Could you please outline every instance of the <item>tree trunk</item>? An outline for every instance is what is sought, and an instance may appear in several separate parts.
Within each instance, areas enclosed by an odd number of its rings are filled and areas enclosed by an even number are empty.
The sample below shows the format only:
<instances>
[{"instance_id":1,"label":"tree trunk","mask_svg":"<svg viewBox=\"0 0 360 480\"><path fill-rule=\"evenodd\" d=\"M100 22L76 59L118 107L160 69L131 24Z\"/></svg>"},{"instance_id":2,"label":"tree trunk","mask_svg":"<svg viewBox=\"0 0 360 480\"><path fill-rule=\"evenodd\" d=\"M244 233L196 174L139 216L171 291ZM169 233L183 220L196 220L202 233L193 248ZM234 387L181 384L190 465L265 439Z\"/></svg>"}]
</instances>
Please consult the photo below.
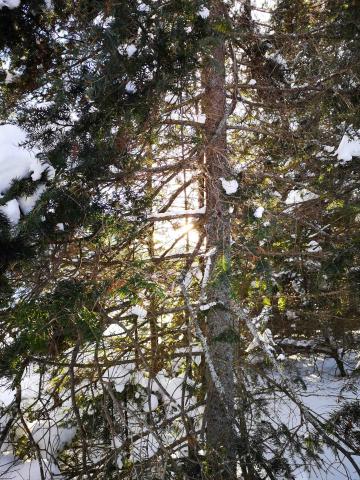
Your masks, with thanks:
<instances>
[{"instance_id":1,"label":"tree trunk","mask_svg":"<svg viewBox=\"0 0 360 480\"><path fill-rule=\"evenodd\" d=\"M236 478L236 443L234 429L234 384L233 365L234 351L232 318L229 311L230 297L229 271L230 261L230 219L229 210L222 187L221 177L229 177L230 172L227 155L226 126L225 56L226 52L225 41L222 35L214 34L212 47L203 70L203 83L205 90L203 105L203 112L206 116L205 129L206 151L205 164L207 221L205 225L208 249L213 251L209 282L207 288L207 302L217 304L208 311L207 320L209 349L212 365L207 365L207 404L206 409L207 441L211 478L226 480ZM224 3L220 0L213 0L210 4L210 22L219 21L224 15Z\"/></svg>"}]
</instances>

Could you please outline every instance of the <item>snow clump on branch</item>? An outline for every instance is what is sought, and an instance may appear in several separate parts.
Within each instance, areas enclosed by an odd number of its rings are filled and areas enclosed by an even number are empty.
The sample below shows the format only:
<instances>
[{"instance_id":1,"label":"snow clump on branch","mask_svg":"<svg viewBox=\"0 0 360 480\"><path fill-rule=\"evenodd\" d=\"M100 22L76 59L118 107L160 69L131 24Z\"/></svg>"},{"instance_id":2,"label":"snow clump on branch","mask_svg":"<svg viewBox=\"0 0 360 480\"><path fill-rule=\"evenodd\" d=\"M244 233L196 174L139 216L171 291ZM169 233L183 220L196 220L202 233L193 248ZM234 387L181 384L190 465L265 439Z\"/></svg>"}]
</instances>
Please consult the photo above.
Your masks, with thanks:
<instances>
[{"instance_id":1,"label":"snow clump on branch","mask_svg":"<svg viewBox=\"0 0 360 480\"><path fill-rule=\"evenodd\" d=\"M0 0L0 9L6 7L9 9L14 9L20 6L21 1L19 0Z\"/></svg>"},{"instance_id":2,"label":"snow clump on branch","mask_svg":"<svg viewBox=\"0 0 360 480\"><path fill-rule=\"evenodd\" d=\"M338 148L335 153L339 161L343 164L351 161L353 157L360 157L360 131L356 132L350 129L349 134L344 134L344 135L340 143Z\"/></svg>"},{"instance_id":3,"label":"snow clump on branch","mask_svg":"<svg viewBox=\"0 0 360 480\"><path fill-rule=\"evenodd\" d=\"M239 187L237 180L234 179L230 180L226 180L226 179L222 177L220 178L222 185L222 186L226 194L227 195L231 195L236 193L238 189L238 185Z\"/></svg>"},{"instance_id":4,"label":"snow clump on branch","mask_svg":"<svg viewBox=\"0 0 360 480\"><path fill-rule=\"evenodd\" d=\"M2 125L0 128L0 200L7 192L11 187L14 181L28 178L35 182L39 181L42 177L43 173L47 171L47 179L52 179L54 175L54 168L47 163L41 163L36 155L38 152L34 150L27 150L22 145L26 139L26 135L24 131L15 125ZM7 217L12 225L16 226L20 219L21 214L26 215L32 211L36 203L45 190L45 184L40 184L31 196L21 196L10 200L0 207L0 212Z\"/></svg>"},{"instance_id":5,"label":"snow clump on branch","mask_svg":"<svg viewBox=\"0 0 360 480\"><path fill-rule=\"evenodd\" d=\"M205 19L209 17L210 12L208 8L204 6L198 11L198 15L202 18Z\"/></svg>"}]
</instances>

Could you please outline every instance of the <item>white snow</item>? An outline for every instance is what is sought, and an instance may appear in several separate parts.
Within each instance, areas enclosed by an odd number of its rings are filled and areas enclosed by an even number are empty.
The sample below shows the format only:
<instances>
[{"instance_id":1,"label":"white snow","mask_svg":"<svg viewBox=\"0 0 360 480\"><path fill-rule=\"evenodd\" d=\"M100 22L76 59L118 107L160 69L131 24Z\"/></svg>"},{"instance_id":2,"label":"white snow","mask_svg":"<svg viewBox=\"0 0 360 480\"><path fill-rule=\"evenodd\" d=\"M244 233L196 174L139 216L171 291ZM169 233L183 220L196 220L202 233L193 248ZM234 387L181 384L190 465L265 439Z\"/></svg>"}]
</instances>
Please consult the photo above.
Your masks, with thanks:
<instances>
[{"instance_id":1,"label":"white snow","mask_svg":"<svg viewBox=\"0 0 360 480\"><path fill-rule=\"evenodd\" d=\"M41 480L41 476L39 462L34 460L32 461L21 462L11 455L0 455L0 478L7 480ZM63 478L60 474L60 472L56 465L50 462L44 460L42 464L45 480L52 480L55 478L59 480Z\"/></svg>"},{"instance_id":2,"label":"white snow","mask_svg":"<svg viewBox=\"0 0 360 480\"><path fill-rule=\"evenodd\" d=\"M204 300L206 298L206 294L205 290L209 280L210 276L212 261L212 255L208 254L210 253L208 252L206 264L204 271L204 272L201 285L201 289L204 296Z\"/></svg>"},{"instance_id":3,"label":"white snow","mask_svg":"<svg viewBox=\"0 0 360 480\"><path fill-rule=\"evenodd\" d=\"M158 398L156 395L152 394L151 393L149 398L147 398L142 407L142 410L147 413L154 410L158 407L159 403Z\"/></svg>"},{"instance_id":4,"label":"white snow","mask_svg":"<svg viewBox=\"0 0 360 480\"><path fill-rule=\"evenodd\" d=\"M264 346L266 350L269 354L272 354L275 345L272 334L271 330L267 328L262 334L260 332L259 336L264 345Z\"/></svg>"},{"instance_id":5,"label":"white snow","mask_svg":"<svg viewBox=\"0 0 360 480\"><path fill-rule=\"evenodd\" d=\"M118 468L120 471L123 467L123 461L121 456L118 456L116 462Z\"/></svg>"},{"instance_id":6,"label":"white snow","mask_svg":"<svg viewBox=\"0 0 360 480\"><path fill-rule=\"evenodd\" d=\"M126 48L126 52L128 57L131 57L136 53L137 49L136 45L132 44L128 44Z\"/></svg>"},{"instance_id":7,"label":"white snow","mask_svg":"<svg viewBox=\"0 0 360 480\"><path fill-rule=\"evenodd\" d=\"M286 205L294 205L319 198L320 197L316 194L304 188L303 189L297 190L292 190L289 192L285 202Z\"/></svg>"},{"instance_id":8,"label":"white snow","mask_svg":"<svg viewBox=\"0 0 360 480\"><path fill-rule=\"evenodd\" d=\"M242 162L235 164L233 167L234 173L238 174L248 169L249 165L249 163L247 162Z\"/></svg>"},{"instance_id":9,"label":"white snow","mask_svg":"<svg viewBox=\"0 0 360 480\"><path fill-rule=\"evenodd\" d=\"M255 24L257 29L261 32L266 32L270 21L271 21L272 15L268 7L273 7L274 3L274 0L251 0L252 9L251 10L251 17ZM235 15L239 15L242 3L240 2L233 2L234 6L233 10Z\"/></svg>"},{"instance_id":10,"label":"white snow","mask_svg":"<svg viewBox=\"0 0 360 480\"><path fill-rule=\"evenodd\" d=\"M40 184L36 190L33 195L20 197L17 199L21 212L25 215L26 215L31 212L34 208L37 202L46 188L44 184Z\"/></svg>"},{"instance_id":11,"label":"white snow","mask_svg":"<svg viewBox=\"0 0 360 480\"><path fill-rule=\"evenodd\" d=\"M104 375L104 379L112 382L117 392L123 391L126 382L130 382L135 388L135 400L128 399L127 408L129 436L133 441L129 449L129 457L132 462L145 461L155 456L163 446L167 447L186 434L181 419L172 421L171 417L181 411L183 404L193 407L196 401L187 390L187 386L195 384L184 376L170 377L168 372L159 372L155 379L149 378L148 372L138 371L134 372L135 363L110 367ZM304 381L307 390L303 391L299 388L297 395L308 406L320 416L325 416L347 398L356 400L356 391L352 392L343 389L349 379L340 379L334 376L336 372L336 364L333 359L316 359L316 368L308 358L300 358L299 362L290 354L287 358L281 351L275 353L271 331L266 328L261 335L257 333L253 348L261 345L276 362L283 362L281 370L290 382L295 370ZM41 449L42 463L46 480L62 479L60 472L50 460L52 452L56 458L59 451L73 440L74 428L68 428L60 416L56 416L58 427L51 421L37 420L29 425L35 440ZM280 425L280 421L291 429L297 427L302 420L296 405L279 391L271 395L263 394L269 406L267 421ZM21 461L8 453L3 453L0 457L0 478L12 480L40 480L40 469L37 461ZM335 463L327 472L314 470L306 472L301 464L294 474L297 480L339 480L347 477L341 474L345 467L335 464L336 456L324 445L325 453L320 456ZM118 468L123 469L123 449L124 436L115 434L111 445ZM264 307L260 314L249 322L254 326L266 322L270 314L270 308ZM191 418L194 414L195 427L201 426L203 417L203 407L199 407L186 413ZM30 373L27 379L34 387L31 404L37 396L39 385L34 373ZM93 438L89 438L89 458L101 460L93 443ZM158 428L158 408L161 398L161 410L164 414L160 421L169 420L166 429ZM305 340L288 339L288 344L305 342ZM356 479L356 475L349 465L349 478ZM67 414L72 415L70 403L66 405ZM185 348L176 350L185 354L189 351ZM194 346L193 354L198 351L199 347ZM149 412L154 412L149 421ZM45 382L43 386L45 391L47 387ZM354 366L358 358L354 358ZM302 428L306 431L306 424ZM274 378L278 379L279 373ZM72 454L70 449L67 454Z\"/></svg>"},{"instance_id":12,"label":"white snow","mask_svg":"<svg viewBox=\"0 0 360 480\"><path fill-rule=\"evenodd\" d=\"M360 369L360 358L359 360L356 364L355 366L355 370L356 370Z\"/></svg>"},{"instance_id":13,"label":"white snow","mask_svg":"<svg viewBox=\"0 0 360 480\"><path fill-rule=\"evenodd\" d=\"M114 336L121 335L125 333L126 333L123 327L120 325L116 323L111 323L103 333L103 336Z\"/></svg>"},{"instance_id":14,"label":"white snow","mask_svg":"<svg viewBox=\"0 0 360 480\"><path fill-rule=\"evenodd\" d=\"M39 391L40 385L40 375L36 368L34 364L31 364L25 371L21 380L22 399L26 404L28 400L31 401L35 398Z\"/></svg>"},{"instance_id":15,"label":"white snow","mask_svg":"<svg viewBox=\"0 0 360 480\"><path fill-rule=\"evenodd\" d=\"M266 57L271 59L279 65L280 65L285 68L287 68L287 63L283 56L279 53L281 52L269 53L267 51L266 56Z\"/></svg>"},{"instance_id":16,"label":"white snow","mask_svg":"<svg viewBox=\"0 0 360 480\"><path fill-rule=\"evenodd\" d=\"M307 251L313 253L322 251L322 248L314 239L307 244Z\"/></svg>"},{"instance_id":17,"label":"white snow","mask_svg":"<svg viewBox=\"0 0 360 480\"><path fill-rule=\"evenodd\" d=\"M8 385L5 379L1 381L0 386L0 407L6 407L11 403L13 402L16 392L16 391L12 389L10 385ZM3 419L1 416L0 420L0 424L1 426L1 421L3 421Z\"/></svg>"},{"instance_id":18,"label":"white snow","mask_svg":"<svg viewBox=\"0 0 360 480\"><path fill-rule=\"evenodd\" d=\"M42 457L50 459L54 456L56 456L58 452L62 451L65 446L71 443L76 433L76 427L67 428L59 426L57 418L53 420L49 419L44 421L37 421L32 427L32 434L33 438L40 448Z\"/></svg>"},{"instance_id":19,"label":"white snow","mask_svg":"<svg viewBox=\"0 0 360 480\"><path fill-rule=\"evenodd\" d=\"M126 84L125 89L127 93L135 93L137 90L135 83L131 81L130 81Z\"/></svg>"},{"instance_id":20,"label":"white snow","mask_svg":"<svg viewBox=\"0 0 360 480\"><path fill-rule=\"evenodd\" d=\"M134 315L138 316L138 317L143 319L146 318L147 314L147 312L144 308L139 305L134 305L136 306L131 307L127 313L127 314Z\"/></svg>"},{"instance_id":21,"label":"white snow","mask_svg":"<svg viewBox=\"0 0 360 480\"><path fill-rule=\"evenodd\" d=\"M46 170L48 179L54 178L54 170L49 164L40 162L36 156L37 151L31 150L27 150L20 145L26 140L26 133L21 129L14 125L2 125L0 128L0 195L5 194L11 186L14 180L30 178L34 181L38 181ZM33 194L28 197L23 196L19 198L10 200L6 205L0 207L0 211L7 216L12 224L15 225L20 221L20 210L25 215L31 211L45 189L45 185L40 185Z\"/></svg>"},{"instance_id":22,"label":"white snow","mask_svg":"<svg viewBox=\"0 0 360 480\"><path fill-rule=\"evenodd\" d=\"M134 363L129 363L125 365L118 365L110 367L107 369L103 376L104 379L111 381L114 385L115 390L119 393L123 392L127 383L130 382L132 373L134 368Z\"/></svg>"},{"instance_id":23,"label":"white snow","mask_svg":"<svg viewBox=\"0 0 360 480\"><path fill-rule=\"evenodd\" d=\"M338 403L356 400L357 390L352 390L344 387L349 379L340 379L335 376L337 369L336 362L331 358L322 357L315 359L298 355L297 360L291 355L292 371L297 371L298 376L303 380L306 390L300 387L292 387L293 391L296 389L297 396L314 415L321 420L325 419L333 411L340 407ZM331 480L350 479L354 480L359 478L353 467L345 457L339 452L336 453L324 443L321 446L320 456L323 463L321 470L314 465L308 470L301 461L293 474L293 478L297 480ZM306 424L302 426L303 419L298 408L285 395L279 394L274 399L271 407L272 417L271 421L277 424L284 423L294 430L302 428L304 439L310 431ZM359 457L354 455L354 461L358 462Z\"/></svg>"},{"instance_id":24,"label":"white snow","mask_svg":"<svg viewBox=\"0 0 360 480\"><path fill-rule=\"evenodd\" d=\"M149 458L153 457L157 452L160 446L154 434L150 433L148 435L142 437L134 442L132 446L131 457L136 461L140 461Z\"/></svg>"},{"instance_id":25,"label":"white snow","mask_svg":"<svg viewBox=\"0 0 360 480\"><path fill-rule=\"evenodd\" d=\"M19 144L25 141L26 137L25 133L18 127L11 125L0 126L0 144L1 148L0 153L0 193L5 193L10 186L12 181L17 178L21 179L31 175L29 174L35 175L34 180L38 179L41 174L45 169L36 158L33 153L20 147Z\"/></svg>"},{"instance_id":26,"label":"white snow","mask_svg":"<svg viewBox=\"0 0 360 480\"><path fill-rule=\"evenodd\" d=\"M106 16L103 14L99 14L93 21L92 23L96 26L100 27L100 26L105 29L108 29L114 21L116 19L112 16Z\"/></svg>"},{"instance_id":27,"label":"white snow","mask_svg":"<svg viewBox=\"0 0 360 480\"><path fill-rule=\"evenodd\" d=\"M255 210L255 211L253 215L254 215L254 217L259 219L262 218L264 211L265 210L264 207L260 206Z\"/></svg>"},{"instance_id":28,"label":"white snow","mask_svg":"<svg viewBox=\"0 0 360 480\"><path fill-rule=\"evenodd\" d=\"M0 207L0 213L4 214L8 219L13 226L17 225L20 219L20 211L18 201L15 199L8 201L5 205L1 206Z\"/></svg>"},{"instance_id":29,"label":"white snow","mask_svg":"<svg viewBox=\"0 0 360 480\"><path fill-rule=\"evenodd\" d=\"M342 162L342 163L346 163L352 160L352 157L356 156L356 157L360 156L360 136L359 138L360 131L356 132L351 132L351 136L345 133L340 143L338 148L335 153L337 156L338 160Z\"/></svg>"},{"instance_id":30,"label":"white snow","mask_svg":"<svg viewBox=\"0 0 360 480\"><path fill-rule=\"evenodd\" d=\"M150 11L150 6L147 5L143 3L141 3L138 7L138 11L142 12L147 13Z\"/></svg>"},{"instance_id":31,"label":"white snow","mask_svg":"<svg viewBox=\"0 0 360 480\"><path fill-rule=\"evenodd\" d=\"M186 289L188 289L192 281L192 274L191 270L188 270L186 274L183 282Z\"/></svg>"},{"instance_id":32,"label":"white snow","mask_svg":"<svg viewBox=\"0 0 360 480\"><path fill-rule=\"evenodd\" d=\"M5 84L8 85L14 83L18 77L18 75L14 74L11 72L7 70L6 71Z\"/></svg>"},{"instance_id":33,"label":"white snow","mask_svg":"<svg viewBox=\"0 0 360 480\"><path fill-rule=\"evenodd\" d=\"M154 383L152 386L152 391L157 392L163 396L163 400L169 401L170 396L171 401L180 406L181 406L182 402L183 392L184 379L179 377L170 378L162 372L159 372L156 378L158 383ZM168 393L165 395L164 391Z\"/></svg>"},{"instance_id":34,"label":"white snow","mask_svg":"<svg viewBox=\"0 0 360 480\"><path fill-rule=\"evenodd\" d=\"M204 6L198 11L198 15L202 18L205 19L209 17L210 12L208 8Z\"/></svg>"},{"instance_id":35,"label":"white snow","mask_svg":"<svg viewBox=\"0 0 360 480\"><path fill-rule=\"evenodd\" d=\"M226 179L222 177L220 178L222 185L222 186L226 194L229 195L235 194L238 189L238 185L239 187L237 180L234 179L230 180L226 180Z\"/></svg>"},{"instance_id":36,"label":"white snow","mask_svg":"<svg viewBox=\"0 0 360 480\"><path fill-rule=\"evenodd\" d=\"M202 305L199 307L201 311L206 311L213 307L214 306L218 304L215 302L211 302L203 305Z\"/></svg>"},{"instance_id":37,"label":"white snow","mask_svg":"<svg viewBox=\"0 0 360 480\"><path fill-rule=\"evenodd\" d=\"M21 2L20 0L0 0L0 9L4 8L2 7L8 7L6 8L13 9L19 7Z\"/></svg>"}]
</instances>

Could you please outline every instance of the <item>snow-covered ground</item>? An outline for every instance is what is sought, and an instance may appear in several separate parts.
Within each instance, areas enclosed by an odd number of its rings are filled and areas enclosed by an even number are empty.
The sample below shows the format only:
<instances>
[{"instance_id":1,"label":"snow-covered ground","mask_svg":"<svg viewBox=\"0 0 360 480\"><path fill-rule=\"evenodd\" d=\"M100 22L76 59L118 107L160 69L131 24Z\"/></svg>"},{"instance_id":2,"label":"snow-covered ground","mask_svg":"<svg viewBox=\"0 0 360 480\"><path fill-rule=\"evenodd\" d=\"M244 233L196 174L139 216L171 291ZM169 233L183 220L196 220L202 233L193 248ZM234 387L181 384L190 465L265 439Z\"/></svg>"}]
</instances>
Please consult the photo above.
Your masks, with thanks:
<instances>
[{"instance_id":1,"label":"snow-covered ground","mask_svg":"<svg viewBox=\"0 0 360 480\"><path fill-rule=\"evenodd\" d=\"M344 356L344 363L348 376L344 378L340 376L335 360L321 355L317 357L306 355L298 355L290 356L281 367L282 377L290 381L285 385L302 403L307 411L324 424L331 414L341 409L344 404L358 401L360 389L360 378L356 374L355 370L357 359L356 353L352 352ZM354 467L350 462L340 451L336 451L320 438L314 448L320 448L321 468L317 468L315 464L305 466L299 457L299 463L293 478L297 480L355 480L360 478ZM303 436L305 442L314 432L314 428L306 422L295 402L291 399L287 393L278 390L276 394L267 398L271 420L276 425L285 424L288 428ZM281 384L281 379L277 373L272 373L273 379ZM360 456L354 455L353 459L360 467Z\"/></svg>"},{"instance_id":2,"label":"snow-covered ground","mask_svg":"<svg viewBox=\"0 0 360 480\"><path fill-rule=\"evenodd\" d=\"M192 417L201 416L203 412L203 406L196 407L196 399L189 394L192 383L182 375L172 377L165 372L159 373L156 379L151 381L144 372L136 371L135 364L131 362L106 369L103 375L104 385L113 385L115 392L122 393L127 384L132 384L136 392L132 401L128 402L129 426L134 436L131 457L134 462L145 460L161 453L162 445L170 444L177 439L173 426L179 435L181 428L181 418L171 422L167 429L153 430L147 423L147 415L151 414L156 425L156 411L160 404L165 407L166 418L176 418L184 404ZM297 378L302 382L290 382L292 391L318 420L325 421L329 415L347 402L357 400L360 383L353 373L357 359L353 353L345 358L345 363L349 376L345 378L340 377L334 360L330 358L306 356L294 356L282 359L280 367L281 375L270 370L269 376L281 384L281 377L293 380ZM77 428L74 420L70 396L65 391L63 404L51 412L46 420L35 420L25 417L27 426L39 448L45 480L60 478L61 465L56 460L61 452L69 446L77 434ZM293 478L297 480L355 480L359 478L350 462L324 443L321 456L324 463L320 471L315 465L305 468L300 459ZM293 431L297 430L306 440L306 431L310 432L313 428L301 423L300 410L287 394L283 393L279 389L267 397L267 409L270 421L275 425L284 424ZM0 478L15 480L41 480L39 463L36 458L22 460L17 457L12 446L12 442L9 437L1 448L0 463ZM41 377L36 367L29 368L22 381L22 409L31 406L36 410L39 406L38 397ZM3 379L0 383L0 405L3 410L14 401L16 392L11 389L9 382ZM122 435L113 437L113 447L118 454L117 464L120 469L123 465L122 448ZM24 434L24 427L18 420L12 434L19 439ZM78 360L87 363L93 360L93 354L89 351L80 355ZM0 429L4 428L9 418L9 414L4 414L0 421ZM77 387L79 392L88 388L89 383L85 379ZM49 391L44 383L42 404L48 399ZM95 396L102 390L94 385L92 392ZM181 455L185 453L186 448L177 452ZM356 462L360 462L360 457L353 457Z\"/></svg>"}]
</instances>

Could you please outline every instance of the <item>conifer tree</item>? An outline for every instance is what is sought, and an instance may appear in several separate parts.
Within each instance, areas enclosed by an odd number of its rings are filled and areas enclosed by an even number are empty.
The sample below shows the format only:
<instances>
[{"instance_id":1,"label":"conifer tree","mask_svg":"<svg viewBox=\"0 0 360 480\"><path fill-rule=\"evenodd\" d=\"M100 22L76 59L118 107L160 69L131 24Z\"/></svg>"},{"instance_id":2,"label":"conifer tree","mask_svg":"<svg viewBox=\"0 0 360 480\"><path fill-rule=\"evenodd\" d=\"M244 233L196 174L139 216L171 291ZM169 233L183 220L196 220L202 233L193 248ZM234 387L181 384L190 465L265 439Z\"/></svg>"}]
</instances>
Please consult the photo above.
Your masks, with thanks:
<instances>
[{"instance_id":1,"label":"conifer tree","mask_svg":"<svg viewBox=\"0 0 360 480\"><path fill-rule=\"evenodd\" d=\"M302 349L300 339L334 357L342 374L348 375L339 350L339 340L353 332L359 308L350 296L357 286L358 239L356 235L358 152L346 161L337 146L342 138L348 145L358 132L358 13L355 2L277 2L267 25L253 18L258 9L249 1L198 0L41 2L6 0L0 6L0 43L2 52L1 123L17 123L28 132L28 145L39 150L36 161L26 173L5 185L0 202L1 328L5 335L0 348L0 373L15 389L14 399L1 412L0 441L12 448L14 462L20 462L22 474L48 480L61 471L65 478L177 478L236 479L240 474L246 480L295 476L301 463L322 466L320 443L342 454L356 474L356 432L342 437L347 418L342 410L326 423L305 406L296 388L304 380L285 376L280 363L287 351ZM266 404L272 400L268 392L284 397L299 412L301 425L294 430L272 418ZM7 208L12 200L19 204L21 216L12 224ZM29 392L26 377L39 379L36 398ZM355 404L349 414L356 426L358 411ZM35 197L30 209L20 208Z\"/></svg>"}]
</instances>

